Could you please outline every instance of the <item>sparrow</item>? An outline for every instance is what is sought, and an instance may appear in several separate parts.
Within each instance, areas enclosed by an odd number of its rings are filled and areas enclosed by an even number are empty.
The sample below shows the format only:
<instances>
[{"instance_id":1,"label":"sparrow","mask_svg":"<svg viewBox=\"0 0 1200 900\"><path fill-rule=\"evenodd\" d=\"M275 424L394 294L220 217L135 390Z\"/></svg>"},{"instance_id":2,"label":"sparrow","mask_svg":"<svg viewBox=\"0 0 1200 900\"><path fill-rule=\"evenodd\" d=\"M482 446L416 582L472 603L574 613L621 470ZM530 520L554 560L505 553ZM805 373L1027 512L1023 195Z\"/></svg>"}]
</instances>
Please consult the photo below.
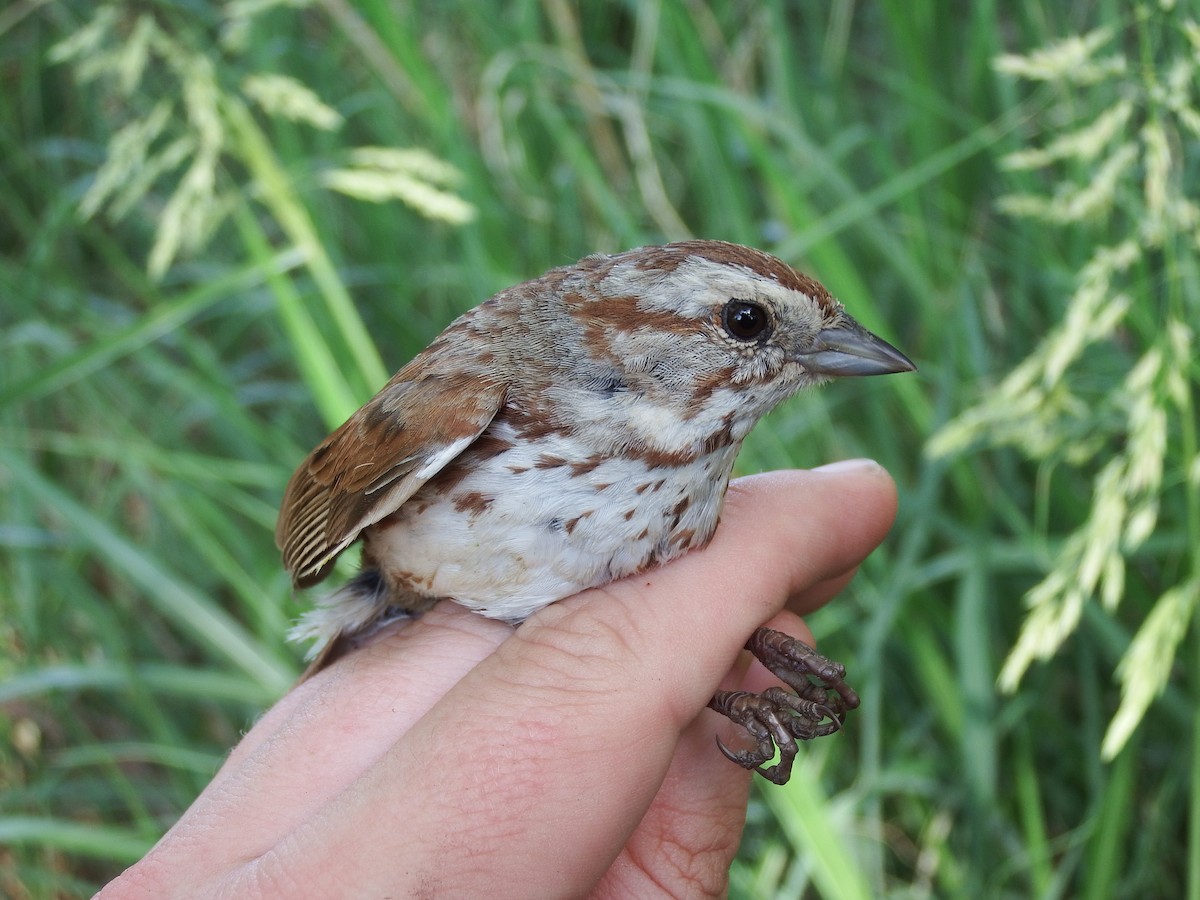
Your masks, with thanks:
<instances>
[{"instance_id":1,"label":"sparrow","mask_svg":"<svg viewBox=\"0 0 1200 900\"><path fill-rule=\"evenodd\" d=\"M313 640L306 677L445 598L514 626L549 603L664 563L708 542L716 529L736 455L746 435L767 412L799 390L838 377L898 373L916 369L904 354L857 323L820 283L762 251L721 241L693 240L584 258L502 291L454 321L300 464L287 485L275 533L284 563L297 588L319 583L350 544L362 542L361 570L302 618L292 637ZM722 690L709 706L746 728L755 747L734 752L718 742L727 757L780 785L788 780L799 741L833 733L858 702L841 665L780 632L759 628L745 646L788 686L756 694Z\"/></svg>"}]
</instances>

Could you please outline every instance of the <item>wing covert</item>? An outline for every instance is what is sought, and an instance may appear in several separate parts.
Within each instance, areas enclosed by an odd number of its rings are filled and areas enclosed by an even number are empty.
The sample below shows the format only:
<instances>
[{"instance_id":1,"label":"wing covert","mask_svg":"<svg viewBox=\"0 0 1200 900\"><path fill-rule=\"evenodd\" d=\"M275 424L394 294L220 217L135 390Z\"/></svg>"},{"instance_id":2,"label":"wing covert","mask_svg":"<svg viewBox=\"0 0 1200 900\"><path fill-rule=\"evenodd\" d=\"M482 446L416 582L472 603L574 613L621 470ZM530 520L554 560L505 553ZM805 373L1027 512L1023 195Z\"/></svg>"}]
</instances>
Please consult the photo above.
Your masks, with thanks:
<instances>
[{"instance_id":1,"label":"wing covert","mask_svg":"<svg viewBox=\"0 0 1200 900\"><path fill-rule=\"evenodd\" d=\"M505 388L474 373L430 371L420 356L394 376L387 386L317 447L297 469L287 485L275 533L276 544L282 551L284 564L297 586L308 586L323 579L338 556L368 526L392 513L425 483L480 436L504 404Z\"/></svg>"}]
</instances>

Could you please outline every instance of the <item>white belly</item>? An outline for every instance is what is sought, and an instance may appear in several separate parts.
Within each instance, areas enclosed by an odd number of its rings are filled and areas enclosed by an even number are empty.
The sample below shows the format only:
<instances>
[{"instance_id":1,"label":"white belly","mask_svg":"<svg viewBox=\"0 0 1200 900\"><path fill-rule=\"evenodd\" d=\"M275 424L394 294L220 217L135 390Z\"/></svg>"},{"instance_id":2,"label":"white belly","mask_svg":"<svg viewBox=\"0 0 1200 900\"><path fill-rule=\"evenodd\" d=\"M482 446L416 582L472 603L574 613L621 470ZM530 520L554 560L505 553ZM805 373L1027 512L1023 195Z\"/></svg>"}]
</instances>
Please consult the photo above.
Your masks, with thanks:
<instances>
[{"instance_id":1,"label":"white belly","mask_svg":"<svg viewBox=\"0 0 1200 900\"><path fill-rule=\"evenodd\" d=\"M378 562L386 580L431 597L448 597L489 617L519 621L549 603L670 559L708 541L716 525L737 446L724 447L683 468L650 468L643 460L615 457L591 466L572 466L560 460L587 458L565 444L565 438L551 435L535 443L516 443L510 450L480 462L447 491L432 482L412 497L397 513L365 534L370 554Z\"/></svg>"}]
</instances>

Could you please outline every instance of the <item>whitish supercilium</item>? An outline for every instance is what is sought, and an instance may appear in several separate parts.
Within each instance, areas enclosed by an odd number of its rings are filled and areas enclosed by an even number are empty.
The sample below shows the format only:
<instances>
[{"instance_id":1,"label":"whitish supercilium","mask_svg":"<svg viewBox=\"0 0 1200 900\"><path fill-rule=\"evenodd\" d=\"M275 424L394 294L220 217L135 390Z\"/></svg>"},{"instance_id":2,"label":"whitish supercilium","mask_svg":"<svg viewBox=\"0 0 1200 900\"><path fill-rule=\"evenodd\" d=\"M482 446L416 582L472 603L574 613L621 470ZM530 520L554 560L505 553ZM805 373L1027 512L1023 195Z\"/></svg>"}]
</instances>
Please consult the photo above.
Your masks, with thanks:
<instances>
[{"instance_id":1,"label":"whitish supercilium","mask_svg":"<svg viewBox=\"0 0 1200 900\"><path fill-rule=\"evenodd\" d=\"M904 355L857 324L819 283L760 251L718 241L691 241L590 257L501 292L456 320L301 464L288 484L276 532L285 565L299 587L322 581L338 555L356 540L362 540L362 572L304 617L295 635L313 639L314 672L386 628L448 598L492 618L518 623L548 603L667 561L709 541L717 524L733 463L743 439L759 419L795 391L835 376L883 374L915 368ZM842 712L858 703L834 665L801 644L805 680L790 679L800 698L788 705L788 725L762 721L762 708L720 708L762 740L761 728L777 741L836 731ZM725 752L744 766L759 766L763 760Z\"/></svg>"}]
</instances>

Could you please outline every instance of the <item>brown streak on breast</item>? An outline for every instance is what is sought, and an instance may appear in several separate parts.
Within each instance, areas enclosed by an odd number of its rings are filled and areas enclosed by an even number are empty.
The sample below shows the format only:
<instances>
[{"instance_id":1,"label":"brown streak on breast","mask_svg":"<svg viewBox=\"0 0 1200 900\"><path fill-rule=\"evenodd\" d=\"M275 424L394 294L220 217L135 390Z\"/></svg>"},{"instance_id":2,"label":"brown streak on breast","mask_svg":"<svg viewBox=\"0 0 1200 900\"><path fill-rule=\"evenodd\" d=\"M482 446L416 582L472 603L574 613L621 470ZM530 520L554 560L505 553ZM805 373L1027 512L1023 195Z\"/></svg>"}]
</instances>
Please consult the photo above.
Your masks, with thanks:
<instances>
[{"instance_id":1,"label":"brown streak on breast","mask_svg":"<svg viewBox=\"0 0 1200 900\"><path fill-rule=\"evenodd\" d=\"M625 458L636 459L645 463L648 468L670 468L690 464L700 458L737 443L733 435L734 411L722 417L720 426L696 445L678 450L664 450L642 446L625 450L622 454ZM660 479L651 485L651 491L659 491L665 482ZM636 493L642 493L646 488L640 485Z\"/></svg>"},{"instance_id":2,"label":"brown streak on breast","mask_svg":"<svg viewBox=\"0 0 1200 900\"><path fill-rule=\"evenodd\" d=\"M487 509L494 499L476 491L472 491L454 497L454 506L457 511L479 513Z\"/></svg>"},{"instance_id":3,"label":"brown streak on breast","mask_svg":"<svg viewBox=\"0 0 1200 900\"><path fill-rule=\"evenodd\" d=\"M592 515L592 511L589 510L576 517L566 521L563 526L566 533L570 535L581 520Z\"/></svg>"},{"instance_id":4,"label":"brown streak on breast","mask_svg":"<svg viewBox=\"0 0 1200 900\"><path fill-rule=\"evenodd\" d=\"M595 454L582 461L570 464L572 475L578 477L590 473L600 466L606 460L603 455Z\"/></svg>"},{"instance_id":5,"label":"brown streak on breast","mask_svg":"<svg viewBox=\"0 0 1200 900\"><path fill-rule=\"evenodd\" d=\"M686 550L690 548L695 537L696 533L694 529L685 529L674 534L668 542L673 545L678 545L681 549Z\"/></svg>"},{"instance_id":6,"label":"brown streak on breast","mask_svg":"<svg viewBox=\"0 0 1200 900\"><path fill-rule=\"evenodd\" d=\"M548 408L529 408L506 405L497 418L508 423L513 429L520 440L534 442L550 436L561 436L570 434L572 430L570 425L558 421L555 417L551 416Z\"/></svg>"}]
</instances>

